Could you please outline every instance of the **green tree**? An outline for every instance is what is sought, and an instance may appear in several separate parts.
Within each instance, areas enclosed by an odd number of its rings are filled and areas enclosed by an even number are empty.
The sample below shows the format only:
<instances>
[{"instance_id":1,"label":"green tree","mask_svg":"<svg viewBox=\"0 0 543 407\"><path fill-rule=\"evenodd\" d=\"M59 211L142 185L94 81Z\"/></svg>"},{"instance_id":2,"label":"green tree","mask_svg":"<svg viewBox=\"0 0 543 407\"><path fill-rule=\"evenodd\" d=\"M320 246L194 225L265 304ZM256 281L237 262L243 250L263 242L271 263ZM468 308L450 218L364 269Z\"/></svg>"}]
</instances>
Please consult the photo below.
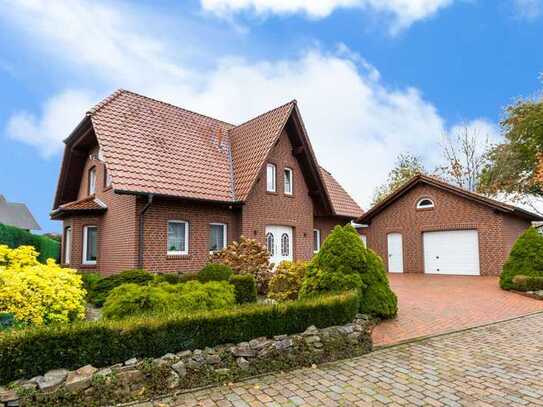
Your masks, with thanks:
<instances>
[{"instance_id":1,"label":"green tree","mask_svg":"<svg viewBox=\"0 0 543 407\"><path fill-rule=\"evenodd\" d=\"M481 181L485 192L493 193L503 191L518 197L527 194L543 196L543 180L541 170L543 147L543 97L538 100L522 100L506 108L506 116L500 123L504 132L505 142L494 147L489 154L489 164L485 167Z\"/></svg>"},{"instance_id":2,"label":"green tree","mask_svg":"<svg viewBox=\"0 0 543 407\"><path fill-rule=\"evenodd\" d=\"M503 268L500 278L500 286L504 289L510 289L515 288L513 278L518 275L523 275L529 277L543 277L543 236L534 228L529 228L517 239Z\"/></svg>"},{"instance_id":3,"label":"green tree","mask_svg":"<svg viewBox=\"0 0 543 407\"><path fill-rule=\"evenodd\" d=\"M400 154L397 158L394 168L388 174L386 182L375 189L372 205L379 203L395 190L414 176L418 174L424 174L426 171L419 157L409 154Z\"/></svg>"}]
</instances>

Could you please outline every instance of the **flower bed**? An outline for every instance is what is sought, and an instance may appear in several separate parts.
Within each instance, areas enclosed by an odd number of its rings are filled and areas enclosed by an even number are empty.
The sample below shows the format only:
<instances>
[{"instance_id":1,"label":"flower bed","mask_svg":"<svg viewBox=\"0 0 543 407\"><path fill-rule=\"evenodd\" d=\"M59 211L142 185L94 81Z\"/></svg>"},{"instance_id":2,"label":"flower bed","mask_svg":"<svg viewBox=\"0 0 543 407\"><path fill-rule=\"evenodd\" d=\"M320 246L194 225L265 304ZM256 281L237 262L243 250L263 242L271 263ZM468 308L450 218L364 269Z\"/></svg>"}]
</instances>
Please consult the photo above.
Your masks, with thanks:
<instances>
[{"instance_id":1,"label":"flower bed","mask_svg":"<svg viewBox=\"0 0 543 407\"><path fill-rule=\"evenodd\" d=\"M132 358L122 363L99 370L89 364L71 372L65 369L57 369L26 381L19 381L10 388L0 388L0 401L35 405L52 405L75 406L91 404L98 405L148 398L158 394L235 380L254 375L273 371L286 370L363 354L371 351L371 332L372 324L367 316L357 315L353 322L342 326L336 326L320 329L312 325L300 334L269 337L260 337L233 345L220 345L213 348L187 350L176 353L168 353L159 358L143 360Z\"/></svg>"},{"instance_id":2,"label":"flower bed","mask_svg":"<svg viewBox=\"0 0 543 407\"><path fill-rule=\"evenodd\" d=\"M0 384L24 377L31 377L52 369L62 368L75 369L88 364L101 367L121 362L134 357L157 357L167 353L207 347L227 343L236 343L259 337L302 332L311 324L320 328L345 323L353 320L358 310L359 298L356 292L338 294L272 305L250 304L227 309L185 314L176 313L114 321L80 322L70 324L32 327L27 329L10 331L0 336Z\"/></svg>"}]
</instances>

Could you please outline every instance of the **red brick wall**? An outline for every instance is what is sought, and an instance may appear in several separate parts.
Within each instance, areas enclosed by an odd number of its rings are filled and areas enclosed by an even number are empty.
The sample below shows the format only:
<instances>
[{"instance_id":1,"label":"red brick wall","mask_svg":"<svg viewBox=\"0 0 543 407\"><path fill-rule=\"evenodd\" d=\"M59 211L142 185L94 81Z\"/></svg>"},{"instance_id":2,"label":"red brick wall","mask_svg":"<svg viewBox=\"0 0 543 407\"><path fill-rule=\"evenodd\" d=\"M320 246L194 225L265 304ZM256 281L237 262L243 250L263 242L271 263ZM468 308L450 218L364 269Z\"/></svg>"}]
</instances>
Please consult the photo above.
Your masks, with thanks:
<instances>
[{"instance_id":1,"label":"red brick wall","mask_svg":"<svg viewBox=\"0 0 543 407\"><path fill-rule=\"evenodd\" d=\"M424 271L422 232L427 231L471 229L478 229L479 236L480 270L482 275L496 275L500 273L510 247L509 241L523 229L529 226L528 222L514 220L503 221L511 217L496 213L493 209L458 196L427 185L418 185L397 200L372 219L371 224L362 232L368 235L368 246L380 254L387 264L387 233L397 232L402 233L404 273L420 273ZM416 210L416 202L423 197L429 197L435 202L435 208L430 210Z\"/></svg>"},{"instance_id":2,"label":"red brick wall","mask_svg":"<svg viewBox=\"0 0 543 407\"><path fill-rule=\"evenodd\" d=\"M98 271L105 275L136 267L137 251L136 200L135 196L114 194L112 188L105 188L105 173L104 165L101 161L87 159L83 172L78 199L82 199L88 197L88 173L91 167L96 167L96 197L106 204L108 208L104 214L97 217L91 218L80 216L65 219L64 227L73 224L72 235L72 244L71 267ZM92 224L98 226L98 257L96 266L82 266L82 224ZM93 149L91 153L96 154L98 149Z\"/></svg>"},{"instance_id":3,"label":"red brick wall","mask_svg":"<svg viewBox=\"0 0 543 407\"><path fill-rule=\"evenodd\" d=\"M504 224L505 251L505 255L508 256L513 246L517 239L527 228L531 226L531 222L518 218L506 215L502 215Z\"/></svg>"},{"instance_id":4,"label":"red brick wall","mask_svg":"<svg viewBox=\"0 0 543 407\"><path fill-rule=\"evenodd\" d=\"M330 216L325 217L325 216L314 217L314 228L320 230L321 246L325 239L329 235L336 225L344 225L350 222L341 218Z\"/></svg>"},{"instance_id":5,"label":"red brick wall","mask_svg":"<svg viewBox=\"0 0 543 407\"><path fill-rule=\"evenodd\" d=\"M299 165L292 153L292 146L287 134L284 132L273 149L267 162L275 164L277 171L277 193L270 193L266 191L266 168L264 167L259 176L242 209L242 218L241 233L247 237L256 239L264 244L265 229L266 225L280 225L293 227L294 260L306 260L311 258L313 254L313 203ZM291 168L293 172L293 196L284 195L284 184L283 173L285 167Z\"/></svg>"},{"instance_id":6,"label":"red brick wall","mask_svg":"<svg viewBox=\"0 0 543 407\"><path fill-rule=\"evenodd\" d=\"M158 272L177 272L198 271L206 264L209 253L208 247L209 239L210 223L227 223L227 237L228 243L239 238L239 210L212 204L155 199L145 214L144 267L147 271ZM188 255L178 256L167 255L167 224L168 220L180 220L189 222L189 244ZM137 202L138 212L146 201L142 199Z\"/></svg>"}]
</instances>

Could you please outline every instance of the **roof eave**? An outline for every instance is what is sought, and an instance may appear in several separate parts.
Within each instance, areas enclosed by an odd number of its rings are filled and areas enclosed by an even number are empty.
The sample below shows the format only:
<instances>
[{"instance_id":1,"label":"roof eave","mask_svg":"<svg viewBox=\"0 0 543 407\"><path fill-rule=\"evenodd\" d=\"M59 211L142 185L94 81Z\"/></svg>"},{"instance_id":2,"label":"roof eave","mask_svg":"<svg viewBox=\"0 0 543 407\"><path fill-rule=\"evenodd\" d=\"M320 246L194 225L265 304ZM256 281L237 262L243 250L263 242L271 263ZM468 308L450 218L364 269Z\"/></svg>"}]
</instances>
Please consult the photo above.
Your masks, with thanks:
<instances>
[{"instance_id":1,"label":"roof eave","mask_svg":"<svg viewBox=\"0 0 543 407\"><path fill-rule=\"evenodd\" d=\"M235 200L217 200L211 199L190 197L178 195L168 194L163 194L145 191L132 190L114 189L114 193L122 195L146 196L151 195L158 198L163 198L183 200L193 201L197 202L217 204L233 206L239 206L244 205L245 201Z\"/></svg>"}]
</instances>

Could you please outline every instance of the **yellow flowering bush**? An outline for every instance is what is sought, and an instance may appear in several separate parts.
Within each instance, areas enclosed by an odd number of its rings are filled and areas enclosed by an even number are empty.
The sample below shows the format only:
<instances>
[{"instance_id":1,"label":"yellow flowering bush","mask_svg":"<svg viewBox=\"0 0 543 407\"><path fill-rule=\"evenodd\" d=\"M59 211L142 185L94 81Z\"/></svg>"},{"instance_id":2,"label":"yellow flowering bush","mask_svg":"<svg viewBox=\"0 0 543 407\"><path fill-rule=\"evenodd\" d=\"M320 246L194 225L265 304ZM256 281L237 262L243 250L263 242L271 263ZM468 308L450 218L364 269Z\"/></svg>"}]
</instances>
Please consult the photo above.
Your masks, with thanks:
<instances>
[{"instance_id":1,"label":"yellow flowering bush","mask_svg":"<svg viewBox=\"0 0 543 407\"><path fill-rule=\"evenodd\" d=\"M12 313L19 322L29 323L38 325L59 322L68 322L84 318L85 312L85 298L86 292L83 288L81 277L75 270L61 267L50 258L46 264L42 264L37 261L38 254L32 246L21 246L15 249L11 249L4 245L0 245L0 312Z\"/></svg>"}]
</instances>

